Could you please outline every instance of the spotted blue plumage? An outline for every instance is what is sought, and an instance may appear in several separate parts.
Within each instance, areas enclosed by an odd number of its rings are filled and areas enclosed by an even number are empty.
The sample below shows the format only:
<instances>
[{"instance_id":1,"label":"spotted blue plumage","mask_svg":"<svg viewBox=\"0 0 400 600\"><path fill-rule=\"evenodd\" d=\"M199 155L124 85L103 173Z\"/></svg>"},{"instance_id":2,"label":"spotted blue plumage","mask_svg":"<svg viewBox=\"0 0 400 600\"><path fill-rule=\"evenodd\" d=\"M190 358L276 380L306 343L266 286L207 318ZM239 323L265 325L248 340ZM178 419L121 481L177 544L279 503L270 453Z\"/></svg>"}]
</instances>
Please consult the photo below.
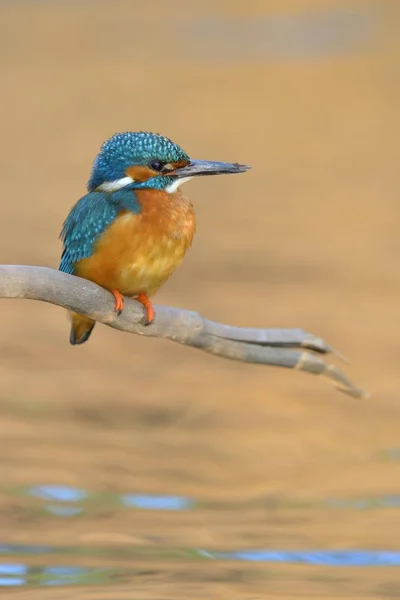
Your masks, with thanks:
<instances>
[{"instance_id":1,"label":"spotted blue plumage","mask_svg":"<svg viewBox=\"0 0 400 600\"><path fill-rule=\"evenodd\" d=\"M74 274L75 263L92 255L95 243L98 238L114 220L119 212L123 210L129 210L137 214L140 209L134 192L129 190L120 190L112 193L92 192L81 198L72 209L64 223L60 236L64 246L59 269L64 272Z\"/></svg>"},{"instance_id":2,"label":"spotted blue plumage","mask_svg":"<svg viewBox=\"0 0 400 600\"><path fill-rule=\"evenodd\" d=\"M115 134L103 144L94 162L91 175L88 184L88 191L92 192L105 182L112 182L124 178L126 169L133 165L149 165L155 159L168 163L183 161L189 162L189 157L180 147L169 139L161 135L147 132L126 132ZM168 178L158 177L146 182L146 187L154 187L161 189L171 182ZM138 183L130 187L144 187Z\"/></svg>"}]
</instances>

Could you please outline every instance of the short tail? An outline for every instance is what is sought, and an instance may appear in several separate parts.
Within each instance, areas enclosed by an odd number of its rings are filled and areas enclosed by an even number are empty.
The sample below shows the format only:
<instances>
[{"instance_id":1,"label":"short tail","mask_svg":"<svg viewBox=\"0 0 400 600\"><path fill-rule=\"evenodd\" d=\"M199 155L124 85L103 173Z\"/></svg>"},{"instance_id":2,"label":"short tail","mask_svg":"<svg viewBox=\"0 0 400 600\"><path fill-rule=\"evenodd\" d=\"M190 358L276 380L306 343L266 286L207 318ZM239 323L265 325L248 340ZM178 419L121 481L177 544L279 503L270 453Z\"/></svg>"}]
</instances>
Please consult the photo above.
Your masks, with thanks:
<instances>
[{"instance_id":1,"label":"short tail","mask_svg":"<svg viewBox=\"0 0 400 600\"><path fill-rule=\"evenodd\" d=\"M93 320L73 312L70 312L69 315L71 320L70 343L73 345L77 345L82 344L88 340L95 325L95 321Z\"/></svg>"}]
</instances>

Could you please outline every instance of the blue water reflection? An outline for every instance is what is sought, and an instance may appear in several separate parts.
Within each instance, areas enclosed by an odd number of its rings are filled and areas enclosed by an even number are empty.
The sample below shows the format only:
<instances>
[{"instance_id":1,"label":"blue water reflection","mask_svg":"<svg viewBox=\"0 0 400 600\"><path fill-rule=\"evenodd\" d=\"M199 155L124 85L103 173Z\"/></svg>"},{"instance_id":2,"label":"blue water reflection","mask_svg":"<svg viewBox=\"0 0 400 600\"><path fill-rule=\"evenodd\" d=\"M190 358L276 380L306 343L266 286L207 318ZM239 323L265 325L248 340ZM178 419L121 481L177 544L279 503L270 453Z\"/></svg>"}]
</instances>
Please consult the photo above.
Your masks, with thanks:
<instances>
[{"instance_id":1,"label":"blue water reflection","mask_svg":"<svg viewBox=\"0 0 400 600\"><path fill-rule=\"evenodd\" d=\"M62 485L40 485L32 487L28 491L29 494L45 500L65 502L77 502L86 499L87 495L86 491L68 486Z\"/></svg>"},{"instance_id":2,"label":"blue water reflection","mask_svg":"<svg viewBox=\"0 0 400 600\"><path fill-rule=\"evenodd\" d=\"M123 554L126 558L131 557L137 559L142 556L148 559L154 558L158 562L164 560L181 560L185 558L204 560L238 561L251 562L305 564L336 567L355 566L400 566L400 551L348 549L344 550L295 550L255 549L228 551L210 551L206 549L163 547L161 554L156 548L153 552L147 547L130 546L124 548ZM62 585L80 581L84 578L109 574L112 570L108 568L97 569L73 566L47 566L40 569L42 580L45 575L46 584L57 585ZM40 554L78 556L82 555L82 550L78 548L64 547L58 547L18 546L2 546L3 552L11 557L23 554ZM0 577L7 582L9 578L25 575L25 579L30 571L25 564L0 564ZM115 557L116 549L101 548L102 557ZM99 548L84 548L84 556L98 556ZM37 573L38 567L32 567Z\"/></svg>"},{"instance_id":3,"label":"blue water reflection","mask_svg":"<svg viewBox=\"0 0 400 600\"><path fill-rule=\"evenodd\" d=\"M194 509L200 506L199 502L188 497L168 494L141 494L137 493L117 494L90 492L83 489L62 485L47 484L31 487L25 491L29 495L43 500L70 504L69 506L54 504L44 504L44 510L54 516L69 518L87 511L89 503L104 504L119 504L125 507L144 510L184 511ZM387 496L352 498L330 498L316 502L309 501L293 502L286 498L267 498L260 500L254 500L254 504L261 504L270 508L305 509L318 506L323 506L334 509L347 509L360 510L382 508L400 508L400 495L396 494L386 495ZM212 509L221 507L221 503L210 502L202 502L202 506ZM234 506L231 501L222 507L228 510ZM84 502L85 508L76 504Z\"/></svg>"},{"instance_id":4,"label":"blue water reflection","mask_svg":"<svg viewBox=\"0 0 400 600\"><path fill-rule=\"evenodd\" d=\"M141 509L160 510L170 510L172 511L187 510L193 507L194 502L188 498L175 496L149 495L127 494L121 497L122 504L128 507L132 507Z\"/></svg>"},{"instance_id":5,"label":"blue water reflection","mask_svg":"<svg viewBox=\"0 0 400 600\"><path fill-rule=\"evenodd\" d=\"M302 563L315 565L336 566L400 566L400 552L392 551L373 551L355 550L332 551L326 550L285 551L273 550L254 550L242 551L205 553L206 556L227 560L238 560L254 562L271 562Z\"/></svg>"},{"instance_id":6,"label":"blue water reflection","mask_svg":"<svg viewBox=\"0 0 400 600\"><path fill-rule=\"evenodd\" d=\"M19 575L27 573L27 569L26 565L20 564L0 564L0 575Z\"/></svg>"},{"instance_id":7,"label":"blue water reflection","mask_svg":"<svg viewBox=\"0 0 400 600\"><path fill-rule=\"evenodd\" d=\"M121 495L111 494L100 494L102 493L91 494L85 490L63 485L57 485L50 484L31 487L27 491L28 495L44 500L48 500L66 503L90 502L119 503L126 507L147 510L162 510L173 511L188 510L194 507L195 503L192 499L181 496L156 494L142 494L130 493ZM46 511L55 516L64 517L71 517L80 514L84 509L80 507L75 507L49 504L44 507Z\"/></svg>"},{"instance_id":8,"label":"blue water reflection","mask_svg":"<svg viewBox=\"0 0 400 600\"><path fill-rule=\"evenodd\" d=\"M28 571L28 567L23 564L0 564L0 587L8 586L18 586L26 584L25 577L20 577L25 575Z\"/></svg>"},{"instance_id":9,"label":"blue water reflection","mask_svg":"<svg viewBox=\"0 0 400 600\"><path fill-rule=\"evenodd\" d=\"M33 586L56 586L79 585L107 583L111 575L115 575L119 570L111 568L95 568L75 566L28 566L24 564L0 564L0 587L13 587L26 585Z\"/></svg>"},{"instance_id":10,"label":"blue water reflection","mask_svg":"<svg viewBox=\"0 0 400 600\"><path fill-rule=\"evenodd\" d=\"M24 578L16 577L1 577L0 575L0 586L2 587L17 586L21 586L25 584L26 582Z\"/></svg>"}]
</instances>

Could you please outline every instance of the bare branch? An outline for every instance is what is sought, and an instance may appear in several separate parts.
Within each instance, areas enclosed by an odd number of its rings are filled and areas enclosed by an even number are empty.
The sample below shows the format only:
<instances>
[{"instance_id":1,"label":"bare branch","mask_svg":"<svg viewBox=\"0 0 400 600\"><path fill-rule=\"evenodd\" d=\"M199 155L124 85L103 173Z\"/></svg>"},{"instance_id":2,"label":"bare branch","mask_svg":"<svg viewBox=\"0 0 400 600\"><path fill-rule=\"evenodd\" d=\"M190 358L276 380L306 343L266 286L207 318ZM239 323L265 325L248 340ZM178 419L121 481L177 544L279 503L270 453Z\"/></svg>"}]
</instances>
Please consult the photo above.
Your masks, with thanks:
<instances>
[{"instance_id":1,"label":"bare branch","mask_svg":"<svg viewBox=\"0 0 400 600\"><path fill-rule=\"evenodd\" d=\"M149 327L142 326L144 315L142 304L126 297L123 313L119 316L113 311L114 297L110 292L87 280L44 267L13 265L0 265L0 297L32 299L51 303L89 317L104 324L122 331L145 336L163 338L200 349L218 356L246 362L296 369L310 373L324 375L334 382L338 389L356 398L366 397L365 392L355 386L342 371L313 353L327 354L334 351L321 339L300 329L260 329L232 327L207 320L196 312L164 306L156 306L156 319Z\"/></svg>"}]
</instances>

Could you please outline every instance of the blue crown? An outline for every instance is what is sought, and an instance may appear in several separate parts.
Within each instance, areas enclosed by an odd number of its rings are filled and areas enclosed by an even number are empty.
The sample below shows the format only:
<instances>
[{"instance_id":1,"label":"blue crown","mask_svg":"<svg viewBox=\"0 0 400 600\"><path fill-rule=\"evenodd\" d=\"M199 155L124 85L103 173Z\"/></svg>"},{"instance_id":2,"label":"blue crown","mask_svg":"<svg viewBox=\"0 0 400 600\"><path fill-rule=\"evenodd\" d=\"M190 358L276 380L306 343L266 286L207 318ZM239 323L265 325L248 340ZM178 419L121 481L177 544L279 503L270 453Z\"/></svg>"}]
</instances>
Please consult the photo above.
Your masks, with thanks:
<instances>
[{"instance_id":1,"label":"blue crown","mask_svg":"<svg viewBox=\"0 0 400 600\"><path fill-rule=\"evenodd\" d=\"M115 181L124 177L127 168L133 165L149 165L151 161L158 160L164 163L171 163L181 161L189 161L187 154L176 144L162 135L148 132L125 132L115 134L104 143L93 164L91 175L87 187L89 192L93 191L105 182Z\"/></svg>"}]
</instances>

